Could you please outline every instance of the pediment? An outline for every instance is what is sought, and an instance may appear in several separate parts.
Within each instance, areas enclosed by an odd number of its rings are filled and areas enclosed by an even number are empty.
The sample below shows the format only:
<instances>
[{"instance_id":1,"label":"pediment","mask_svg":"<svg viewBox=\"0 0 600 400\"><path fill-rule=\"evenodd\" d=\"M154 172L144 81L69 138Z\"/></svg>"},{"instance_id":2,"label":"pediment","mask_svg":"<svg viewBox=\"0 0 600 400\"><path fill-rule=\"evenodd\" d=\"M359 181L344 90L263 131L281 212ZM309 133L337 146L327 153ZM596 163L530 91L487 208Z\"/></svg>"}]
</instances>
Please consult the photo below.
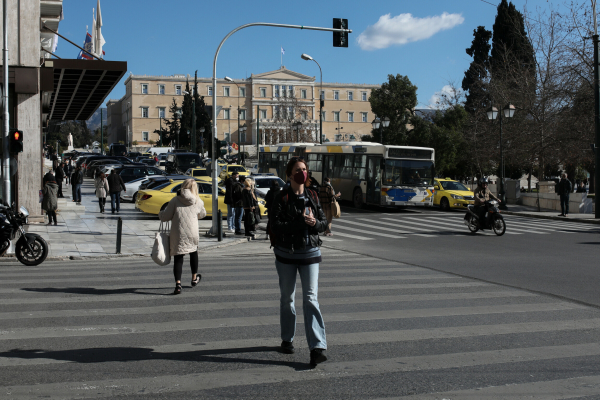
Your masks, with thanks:
<instances>
[{"instance_id":1,"label":"pediment","mask_svg":"<svg viewBox=\"0 0 600 400\"><path fill-rule=\"evenodd\" d=\"M252 74L251 77L253 79L263 79L284 80L302 80L312 82L316 81L314 76L309 76L293 71L286 69L284 65L280 69L272 71L262 73L258 74Z\"/></svg>"}]
</instances>

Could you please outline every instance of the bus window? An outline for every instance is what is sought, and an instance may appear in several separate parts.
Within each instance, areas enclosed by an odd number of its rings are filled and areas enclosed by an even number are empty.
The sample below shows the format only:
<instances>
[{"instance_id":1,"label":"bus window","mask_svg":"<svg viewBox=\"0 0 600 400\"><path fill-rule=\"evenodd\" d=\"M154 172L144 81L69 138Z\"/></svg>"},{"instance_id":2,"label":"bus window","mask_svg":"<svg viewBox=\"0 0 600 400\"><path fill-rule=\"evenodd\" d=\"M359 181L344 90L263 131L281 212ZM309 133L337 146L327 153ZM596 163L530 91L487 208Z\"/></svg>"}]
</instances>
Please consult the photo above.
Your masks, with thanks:
<instances>
[{"instance_id":1,"label":"bus window","mask_svg":"<svg viewBox=\"0 0 600 400\"><path fill-rule=\"evenodd\" d=\"M347 154L349 155L343 154L345 155L342 155L343 166L341 172L340 178L347 179L352 179L353 177L352 175L354 159L354 155L352 154Z\"/></svg>"},{"instance_id":2,"label":"bus window","mask_svg":"<svg viewBox=\"0 0 600 400\"><path fill-rule=\"evenodd\" d=\"M333 177L333 170L334 156L332 155L325 155L323 160L324 166L323 173L324 171L324 177L334 178Z\"/></svg>"},{"instance_id":3,"label":"bus window","mask_svg":"<svg viewBox=\"0 0 600 400\"><path fill-rule=\"evenodd\" d=\"M343 165L343 155L341 154L335 154L334 159L333 178L340 178L341 176Z\"/></svg>"},{"instance_id":4,"label":"bus window","mask_svg":"<svg viewBox=\"0 0 600 400\"><path fill-rule=\"evenodd\" d=\"M366 168L367 156L365 155L355 155L354 167L354 171L353 178L358 179L364 180L366 176Z\"/></svg>"}]
</instances>

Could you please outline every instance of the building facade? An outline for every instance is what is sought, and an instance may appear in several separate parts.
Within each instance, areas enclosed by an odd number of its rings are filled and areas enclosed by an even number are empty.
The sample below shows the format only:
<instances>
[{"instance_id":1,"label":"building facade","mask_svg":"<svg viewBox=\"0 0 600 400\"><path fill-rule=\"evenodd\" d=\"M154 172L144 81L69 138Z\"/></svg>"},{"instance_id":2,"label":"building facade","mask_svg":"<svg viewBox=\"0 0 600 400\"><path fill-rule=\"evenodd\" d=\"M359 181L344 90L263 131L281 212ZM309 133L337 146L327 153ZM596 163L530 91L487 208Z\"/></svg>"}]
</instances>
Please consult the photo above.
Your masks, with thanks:
<instances>
[{"instance_id":1,"label":"building facade","mask_svg":"<svg viewBox=\"0 0 600 400\"><path fill-rule=\"evenodd\" d=\"M260 143L272 144L292 141L319 142L319 99L320 83L315 78L289 70L282 66L279 70L256 74L252 74L250 78L238 80L218 79L217 84L217 106L221 106L217 122L217 135L219 139L242 145L256 144L260 135ZM120 100L109 100L108 105L108 121L109 143L121 141L129 145L135 142L139 145L158 143L159 135L153 131L161 129L162 118L173 118L169 113L173 98L181 106L187 79L192 88L194 79L191 75L156 76L138 75L131 74L125 79L126 93ZM325 100L323 110L323 141L360 140L363 135L370 135L374 117L368 100L372 90L380 85L331 83L322 84ZM212 78L198 78L198 90L207 105L212 105ZM239 126L246 126L246 134L240 134Z\"/></svg>"}]
</instances>

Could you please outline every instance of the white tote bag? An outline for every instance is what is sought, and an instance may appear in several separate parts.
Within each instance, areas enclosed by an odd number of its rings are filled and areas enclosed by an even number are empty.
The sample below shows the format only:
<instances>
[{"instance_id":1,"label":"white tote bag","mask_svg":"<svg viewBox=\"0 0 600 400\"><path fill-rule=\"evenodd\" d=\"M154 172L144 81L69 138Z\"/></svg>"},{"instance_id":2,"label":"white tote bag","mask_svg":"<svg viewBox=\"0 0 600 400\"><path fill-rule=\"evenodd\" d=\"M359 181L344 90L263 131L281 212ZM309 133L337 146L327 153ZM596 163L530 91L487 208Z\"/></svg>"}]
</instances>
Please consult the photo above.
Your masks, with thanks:
<instances>
[{"instance_id":1,"label":"white tote bag","mask_svg":"<svg viewBox=\"0 0 600 400\"><path fill-rule=\"evenodd\" d=\"M160 266L164 266L169 264L171 260L170 251L169 234L170 230L170 226L169 222L162 223L161 221L158 232L157 231L155 235L155 239L152 250L151 256L154 262Z\"/></svg>"}]
</instances>

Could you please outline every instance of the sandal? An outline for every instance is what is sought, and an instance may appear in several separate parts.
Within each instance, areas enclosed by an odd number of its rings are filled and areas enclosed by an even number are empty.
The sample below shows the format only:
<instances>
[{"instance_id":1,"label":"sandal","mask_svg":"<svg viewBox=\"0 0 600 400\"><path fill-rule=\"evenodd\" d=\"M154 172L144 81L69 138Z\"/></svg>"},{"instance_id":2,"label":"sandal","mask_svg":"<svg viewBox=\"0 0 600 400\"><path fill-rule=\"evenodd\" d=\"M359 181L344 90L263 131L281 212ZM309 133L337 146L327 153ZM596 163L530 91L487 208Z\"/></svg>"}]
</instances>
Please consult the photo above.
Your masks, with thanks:
<instances>
[{"instance_id":1,"label":"sandal","mask_svg":"<svg viewBox=\"0 0 600 400\"><path fill-rule=\"evenodd\" d=\"M179 283L175 285L177 286L176 287L173 294L176 295L180 294L182 290L182 287L180 283Z\"/></svg>"},{"instance_id":2,"label":"sandal","mask_svg":"<svg viewBox=\"0 0 600 400\"><path fill-rule=\"evenodd\" d=\"M196 279L191 281L191 286L194 287L200 282L201 278L201 274L197 273Z\"/></svg>"}]
</instances>

